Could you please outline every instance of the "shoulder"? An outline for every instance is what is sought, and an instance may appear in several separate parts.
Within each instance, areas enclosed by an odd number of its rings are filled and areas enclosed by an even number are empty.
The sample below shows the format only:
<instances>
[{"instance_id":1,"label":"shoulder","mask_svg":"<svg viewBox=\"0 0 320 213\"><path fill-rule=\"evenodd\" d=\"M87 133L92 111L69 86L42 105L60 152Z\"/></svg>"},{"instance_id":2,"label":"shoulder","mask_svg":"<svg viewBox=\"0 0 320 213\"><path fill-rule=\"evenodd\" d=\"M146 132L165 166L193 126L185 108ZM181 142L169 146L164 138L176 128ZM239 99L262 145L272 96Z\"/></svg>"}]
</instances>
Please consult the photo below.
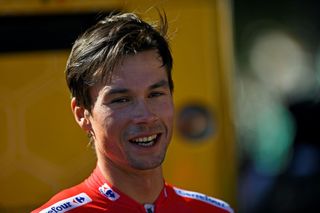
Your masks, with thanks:
<instances>
[{"instance_id":1,"label":"shoulder","mask_svg":"<svg viewBox=\"0 0 320 213\"><path fill-rule=\"evenodd\" d=\"M64 190L60 192L53 196L50 200L40 207L31 212L36 213L40 212L41 213L45 212L47 213L64 212L77 208L82 207L92 202L93 200L88 191L84 188L82 184L78 185Z\"/></svg>"},{"instance_id":2,"label":"shoulder","mask_svg":"<svg viewBox=\"0 0 320 213\"><path fill-rule=\"evenodd\" d=\"M214 212L229 213L233 213L233 209L231 208L229 204L219 199L208 196L202 193L191 191L186 190L175 187L172 187L176 195L180 198L190 206L198 212Z\"/></svg>"}]
</instances>

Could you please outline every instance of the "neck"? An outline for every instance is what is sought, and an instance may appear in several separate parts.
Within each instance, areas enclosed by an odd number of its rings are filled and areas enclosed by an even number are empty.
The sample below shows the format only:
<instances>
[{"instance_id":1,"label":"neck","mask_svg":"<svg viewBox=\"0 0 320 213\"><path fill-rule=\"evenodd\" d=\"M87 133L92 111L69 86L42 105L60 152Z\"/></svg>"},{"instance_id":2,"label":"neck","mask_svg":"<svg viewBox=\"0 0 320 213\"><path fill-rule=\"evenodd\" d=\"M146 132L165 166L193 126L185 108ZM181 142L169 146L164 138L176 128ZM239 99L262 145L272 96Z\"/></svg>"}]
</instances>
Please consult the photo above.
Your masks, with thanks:
<instances>
[{"instance_id":1,"label":"neck","mask_svg":"<svg viewBox=\"0 0 320 213\"><path fill-rule=\"evenodd\" d=\"M103 161L98 159L98 165L103 175L108 181L110 183L122 192L136 201L141 204L150 203L154 203L164 187L164 183L161 166L153 169L147 170L140 170L128 169L122 168L107 160Z\"/></svg>"}]
</instances>

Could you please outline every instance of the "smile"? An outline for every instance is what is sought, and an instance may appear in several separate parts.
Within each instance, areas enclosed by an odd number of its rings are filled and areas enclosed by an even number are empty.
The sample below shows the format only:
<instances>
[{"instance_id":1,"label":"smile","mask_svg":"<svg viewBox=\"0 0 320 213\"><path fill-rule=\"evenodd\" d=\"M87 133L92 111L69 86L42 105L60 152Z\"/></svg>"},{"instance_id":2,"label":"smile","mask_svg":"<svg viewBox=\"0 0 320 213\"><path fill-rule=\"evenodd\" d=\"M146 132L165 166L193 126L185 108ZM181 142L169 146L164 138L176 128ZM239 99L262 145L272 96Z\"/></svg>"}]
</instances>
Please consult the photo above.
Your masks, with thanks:
<instances>
[{"instance_id":1,"label":"smile","mask_svg":"<svg viewBox=\"0 0 320 213\"><path fill-rule=\"evenodd\" d=\"M151 135L146 137L139 137L129 140L130 142L143 147L150 147L154 145L158 140L159 137L160 139L160 134L153 134L155 135Z\"/></svg>"}]
</instances>

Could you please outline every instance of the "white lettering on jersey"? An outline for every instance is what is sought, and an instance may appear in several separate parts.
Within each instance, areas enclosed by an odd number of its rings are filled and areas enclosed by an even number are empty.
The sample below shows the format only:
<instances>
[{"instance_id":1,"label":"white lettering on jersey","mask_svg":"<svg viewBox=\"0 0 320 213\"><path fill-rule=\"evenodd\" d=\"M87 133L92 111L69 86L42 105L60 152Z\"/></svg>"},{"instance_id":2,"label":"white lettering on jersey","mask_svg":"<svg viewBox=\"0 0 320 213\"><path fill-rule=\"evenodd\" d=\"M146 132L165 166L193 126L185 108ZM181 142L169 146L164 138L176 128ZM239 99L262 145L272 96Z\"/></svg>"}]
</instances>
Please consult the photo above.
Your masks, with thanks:
<instances>
[{"instance_id":1,"label":"white lettering on jersey","mask_svg":"<svg viewBox=\"0 0 320 213\"><path fill-rule=\"evenodd\" d=\"M79 194L74 196L60 201L50 206L45 209L44 209L39 213L62 213L86 204L92 201L92 199L85 193L81 193Z\"/></svg>"},{"instance_id":2,"label":"white lettering on jersey","mask_svg":"<svg viewBox=\"0 0 320 213\"><path fill-rule=\"evenodd\" d=\"M201 201L218 207L226 210L231 213L233 213L233 211L229 205L223 201L206 195L201 193L184 190L174 187L175 192L180 196L189 198Z\"/></svg>"}]
</instances>

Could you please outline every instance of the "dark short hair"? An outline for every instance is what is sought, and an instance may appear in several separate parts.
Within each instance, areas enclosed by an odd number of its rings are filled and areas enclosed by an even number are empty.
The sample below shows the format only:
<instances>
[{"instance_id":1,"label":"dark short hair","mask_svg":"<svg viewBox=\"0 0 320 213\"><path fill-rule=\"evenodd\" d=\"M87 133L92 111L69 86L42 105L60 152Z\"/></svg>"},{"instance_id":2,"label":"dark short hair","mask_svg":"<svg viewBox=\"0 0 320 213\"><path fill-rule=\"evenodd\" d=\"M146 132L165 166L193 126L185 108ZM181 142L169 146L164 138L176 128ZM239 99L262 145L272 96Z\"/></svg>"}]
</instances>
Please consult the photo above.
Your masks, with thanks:
<instances>
[{"instance_id":1,"label":"dark short hair","mask_svg":"<svg viewBox=\"0 0 320 213\"><path fill-rule=\"evenodd\" d=\"M173 91L173 84L171 72L173 62L166 34L168 26L166 15L159 12L159 22L158 26L154 26L144 21L136 15L132 13L123 13L109 16L101 20L82 34L75 42L72 48L66 67L66 80L72 96L76 98L77 104L82 106L90 111L93 104L90 96L89 89L96 83L100 81L110 81L112 73L116 65L122 60L124 56L133 55L146 50L156 50L162 60L162 65L166 69L170 90Z\"/></svg>"}]
</instances>

